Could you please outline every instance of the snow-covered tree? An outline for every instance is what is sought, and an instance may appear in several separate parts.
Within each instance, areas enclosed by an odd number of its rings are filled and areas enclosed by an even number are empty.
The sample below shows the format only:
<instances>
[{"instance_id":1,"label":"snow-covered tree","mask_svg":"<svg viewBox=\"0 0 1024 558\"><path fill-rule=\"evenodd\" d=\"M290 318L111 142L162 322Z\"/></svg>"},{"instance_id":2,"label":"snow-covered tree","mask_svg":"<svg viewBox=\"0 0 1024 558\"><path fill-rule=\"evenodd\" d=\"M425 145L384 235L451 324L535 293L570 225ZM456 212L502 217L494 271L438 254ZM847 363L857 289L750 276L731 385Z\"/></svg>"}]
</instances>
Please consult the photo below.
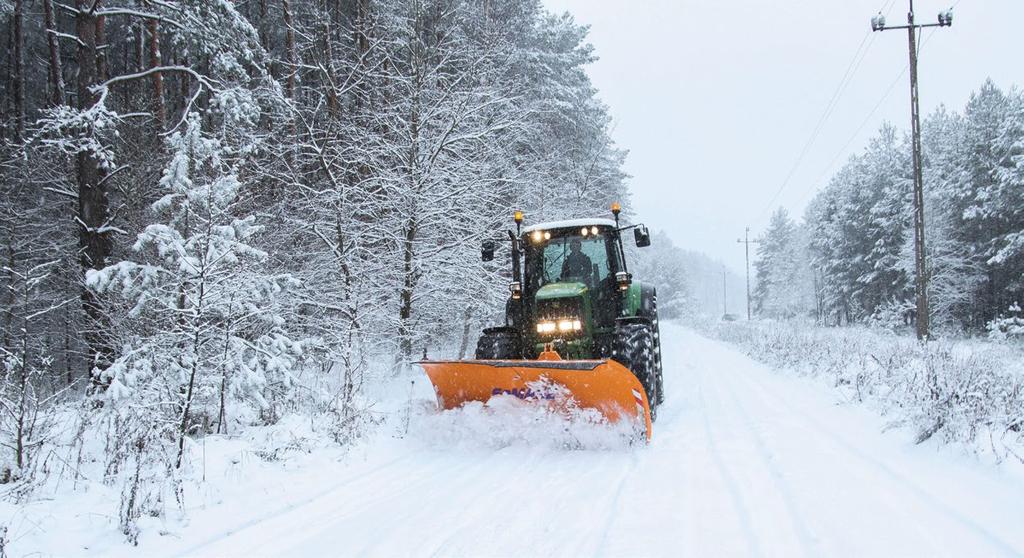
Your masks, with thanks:
<instances>
[{"instance_id":1,"label":"snow-covered tree","mask_svg":"<svg viewBox=\"0 0 1024 558\"><path fill-rule=\"evenodd\" d=\"M291 277L268 274L265 270L266 253L250 244L260 227L255 216L237 214L241 184L235 172L223 162L220 141L203 133L198 115L190 115L182 129L168 140L174 154L159 183L165 195L152 206L162 222L147 226L133 245L139 259L119 263L88 273L87 284L98 293L116 296L130 303L128 318L130 325L114 364L102 372L108 388L103 396L112 410L150 424L152 437L174 436L177 446L175 466L180 467L187 437L193 433L227 429L226 399L233 395L253 403L259 411L272 414L274 401L292 382L292 371L303 354L302 343L290 338L275 307L279 294L294 281Z\"/></svg>"},{"instance_id":2,"label":"snow-covered tree","mask_svg":"<svg viewBox=\"0 0 1024 558\"><path fill-rule=\"evenodd\" d=\"M669 236L662 231L657 231L652 235L650 247L631 250L627 257L632 261L630 271L646 283L653 284L657 290L659 318L667 319L675 319L693 311L694 303L690 294L691 282L685 252L674 244Z\"/></svg>"},{"instance_id":3,"label":"snow-covered tree","mask_svg":"<svg viewBox=\"0 0 1024 558\"><path fill-rule=\"evenodd\" d=\"M970 99L962 116L940 109L925 120L923 132L925 196L925 231L932 319L940 328L965 329L978 332L1024 294L1024 253L1021 242L1024 225L1021 160L1024 143L1024 104L1019 90L1004 92L989 80ZM873 316L875 321L907 321L913 319L911 278L915 272L907 146L886 126L863 154L851 158L810 205L806 217L823 301L832 322L857 321Z\"/></svg>"},{"instance_id":4,"label":"snow-covered tree","mask_svg":"<svg viewBox=\"0 0 1024 558\"><path fill-rule=\"evenodd\" d=\"M804 231L791 220L785 209L779 208L772 216L769 227L761 237L756 250L756 285L752 295L755 311L759 315L776 318L786 318L810 314L813 309L813 288L811 280L811 270Z\"/></svg>"},{"instance_id":5,"label":"snow-covered tree","mask_svg":"<svg viewBox=\"0 0 1024 558\"><path fill-rule=\"evenodd\" d=\"M820 274L820 288L832 322L846 322L867 319L879 306L908 298L911 289L909 279L898 266L902 247L909 230L910 215L909 204L910 186L905 145L898 141L894 129L886 124L864 153L853 157L808 208L807 220L810 231L810 242Z\"/></svg>"}]
</instances>

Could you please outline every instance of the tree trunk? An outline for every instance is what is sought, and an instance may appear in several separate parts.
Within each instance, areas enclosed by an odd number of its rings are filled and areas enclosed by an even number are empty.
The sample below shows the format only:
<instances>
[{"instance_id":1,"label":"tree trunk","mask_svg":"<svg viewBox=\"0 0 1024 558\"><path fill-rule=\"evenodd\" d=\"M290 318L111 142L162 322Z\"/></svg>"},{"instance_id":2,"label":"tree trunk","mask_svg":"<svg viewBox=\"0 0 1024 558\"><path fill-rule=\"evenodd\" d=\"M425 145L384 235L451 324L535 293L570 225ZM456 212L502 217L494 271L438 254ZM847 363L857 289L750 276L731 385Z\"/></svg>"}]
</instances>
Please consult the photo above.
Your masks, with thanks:
<instances>
[{"instance_id":1,"label":"tree trunk","mask_svg":"<svg viewBox=\"0 0 1024 558\"><path fill-rule=\"evenodd\" d=\"M177 78L180 86L180 97L183 111L188 109L187 103L191 96L191 75L187 73L183 73ZM179 60L177 64L188 67L189 63L187 56Z\"/></svg>"},{"instance_id":2,"label":"tree trunk","mask_svg":"<svg viewBox=\"0 0 1024 558\"><path fill-rule=\"evenodd\" d=\"M356 0L355 6L356 8L356 24L354 32L357 51L360 58L360 64L365 66L365 57L369 49L369 39L367 30L369 25L370 0Z\"/></svg>"},{"instance_id":3,"label":"tree trunk","mask_svg":"<svg viewBox=\"0 0 1024 558\"><path fill-rule=\"evenodd\" d=\"M322 38L324 45L324 56L325 60L324 69L324 85L326 90L328 114L335 118L339 115L340 109L336 85L336 77L337 73L335 67L333 42L334 40L331 19L329 13L330 7L323 1L320 6L323 11L321 29Z\"/></svg>"},{"instance_id":4,"label":"tree trunk","mask_svg":"<svg viewBox=\"0 0 1024 558\"><path fill-rule=\"evenodd\" d=\"M13 341L14 308L16 300L15 269L17 254L14 240L17 230L17 221L11 221L10 236L7 241L7 245L6 279L4 287L4 321L2 331L0 335L0 348L7 349Z\"/></svg>"},{"instance_id":5,"label":"tree trunk","mask_svg":"<svg viewBox=\"0 0 1024 558\"><path fill-rule=\"evenodd\" d=\"M107 59L107 50L108 46L106 42L105 29L105 16L96 16L95 12L101 9L101 0L97 0L94 7L95 33L95 47L96 67L97 77L99 82L103 82L109 78Z\"/></svg>"},{"instance_id":6,"label":"tree trunk","mask_svg":"<svg viewBox=\"0 0 1024 558\"><path fill-rule=\"evenodd\" d=\"M260 43L266 51L270 52L272 50L272 46L270 43L270 35L267 31L266 19L268 14L267 0L259 0L258 4L259 12L259 22L257 26Z\"/></svg>"},{"instance_id":7,"label":"tree trunk","mask_svg":"<svg viewBox=\"0 0 1024 558\"><path fill-rule=\"evenodd\" d=\"M155 127L159 134L164 131L166 119L166 111L164 99L162 72L154 72L151 77L153 90L152 91L152 99L153 111L155 122ZM154 19L150 19L146 21L149 34L148 49L149 61L149 68L155 68L162 65L158 21Z\"/></svg>"},{"instance_id":8,"label":"tree trunk","mask_svg":"<svg viewBox=\"0 0 1024 558\"><path fill-rule=\"evenodd\" d=\"M464 321L461 342L458 357L459 360L465 358L468 348L470 339L472 320L471 321L472 313L472 307L467 307L464 314Z\"/></svg>"},{"instance_id":9,"label":"tree trunk","mask_svg":"<svg viewBox=\"0 0 1024 558\"><path fill-rule=\"evenodd\" d=\"M111 244L108 236L102 229L109 216L107 193L104 185L105 171L96 154L88 149L77 153L76 168L78 193L79 258L83 271L103 268L111 252ZM89 0L76 0L76 31L78 39L78 103L80 109L87 110L96 104L98 98L91 88L99 82L99 57L97 53L97 42L102 27L93 11L99 8L99 0L95 5ZM106 385L99 373L109 365L111 352L106 340L105 321L100 304L94 293L83 284L81 296L87 319L84 336L87 347L87 365L93 389L101 389Z\"/></svg>"},{"instance_id":10,"label":"tree trunk","mask_svg":"<svg viewBox=\"0 0 1024 558\"><path fill-rule=\"evenodd\" d=\"M196 360L192 363L182 412L181 419L178 443L178 449L175 468L180 470L183 459L184 447L184 441L188 431L189 425L191 405L194 396L195 382L197 374L197 362L198 358L196 356ZM198 338L194 341L198 344Z\"/></svg>"},{"instance_id":11,"label":"tree trunk","mask_svg":"<svg viewBox=\"0 0 1024 558\"><path fill-rule=\"evenodd\" d=\"M287 68L286 91L287 99L295 106L295 99L296 77L299 67L296 51L295 34L289 0L282 0L282 9L285 28L286 70ZM289 168L293 167L295 138L297 134L296 119L294 114L289 113L288 122L288 132L289 136L285 153L285 160ZM277 188L273 187L270 191L272 198L277 196Z\"/></svg>"},{"instance_id":12,"label":"tree trunk","mask_svg":"<svg viewBox=\"0 0 1024 558\"><path fill-rule=\"evenodd\" d=\"M294 100L294 95L296 80L296 75L298 68L295 49L295 38L289 0L282 0L282 6L283 18L285 26L287 79L286 80L286 95L289 100Z\"/></svg>"},{"instance_id":13,"label":"tree trunk","mask_svg":"<svg viewBox=\"0 0 1024 558\"><path fill-rule=\"evenodd\" d=\"M24 45L23 24L23 0L14 0L13 27L13 49L12 94L14 106L14 136L16 140L21 138L24 130L25 112L25 94L24 61L23 49Z\"/></svg>"},{"instance_id":14,"label":"tree trunk","mask_svg":"<svg viewBox=\"0 0 1024 558\"><path fill-rule=\"evenodd\" d=\"M199 277L199 289L198 296L191 326L193 330L192 339L190 372L182 409L178 445L178 449L175 468L180 469L183 460L184 446L184 441L189 429L191 407L195 394L195 384L199 369L201 346L200 328L201 317L204 316L205 278L201 273Z\"/></svg>"},{"instance_id":15,"label":"tree trunk","mask_svg":"<svg viewBox=\"0 0 1024 558\"><path fill-rule=\"evenodd\" d=\"M403 285L400 295L399 354L403 366L412 359L412 340L411 317L413 305L413 297L417 279L414 267L415 260L414 243L417 232L417 224L415 216L409 218L406 228L403 243Z\"/></svg>"},{"instance_id":16,"label":"tree trunk","mask_svg":"<svg viewBox=\"0 0 1024 558\"><path fill-rule=\"evenodd\" d=\"M43 0L45 23L49 55L49 73L51 88L51 101L54 106L60 106L66 103L65 85L63 78L59 39L56 34L57 30L56 19L52 0Z\"/></svg>"}]
</instances>

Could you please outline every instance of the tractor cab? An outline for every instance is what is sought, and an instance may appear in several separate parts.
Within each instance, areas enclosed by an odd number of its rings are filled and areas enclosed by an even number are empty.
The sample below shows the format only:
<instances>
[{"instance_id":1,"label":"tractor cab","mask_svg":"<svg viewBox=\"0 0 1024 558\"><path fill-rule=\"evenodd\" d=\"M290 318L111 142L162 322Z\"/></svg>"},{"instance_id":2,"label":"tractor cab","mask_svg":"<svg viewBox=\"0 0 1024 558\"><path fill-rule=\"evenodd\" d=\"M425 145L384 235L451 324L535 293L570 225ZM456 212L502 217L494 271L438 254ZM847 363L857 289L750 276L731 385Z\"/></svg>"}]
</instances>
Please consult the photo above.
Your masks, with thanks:
<instances>
[{"instance_id":1,"label":"tractor cab","mask_svg":"<svg viewBox=\"0 0 1024 558\"><path fill-rule=\"evenodd\" d=\"M537 334L561 334L584 333L585 325L591 325L595 329L611 328L620 309L616 274L624 271L622 250L618 240L619 233L613 221L606 219L579 219L575 220L533 225L525 229L521 239L524 255L524 297L534 302L533 309ZM565 328L573 327L567 331L561 331L559 325Z\"/></svg>"},{"instance_id":2,"label":"tractor cab","mask_svg":"<svg viewBox=\"0 0 1024 558\"><path fill-rule=\"evenodd\" d=\"M610 358L613 353L618 331L624 320L643 318L650 322L653 315L653 286L634 284L627 268L622 237L624 231L632 230L637 247L650 245L649 233L643 225L620 226L618 203L611 208L615 219L592 218L540 223L522 228L522 212L515 213L517 231L508 233L511 246L513 282L510 286L511 294L506 306L506 331L515 333L519 352L526 358L536 358L548 345L570 358ZM481 254L486 262L493 258L495 241L485 241Z\"/></svg>"}]
</instances>

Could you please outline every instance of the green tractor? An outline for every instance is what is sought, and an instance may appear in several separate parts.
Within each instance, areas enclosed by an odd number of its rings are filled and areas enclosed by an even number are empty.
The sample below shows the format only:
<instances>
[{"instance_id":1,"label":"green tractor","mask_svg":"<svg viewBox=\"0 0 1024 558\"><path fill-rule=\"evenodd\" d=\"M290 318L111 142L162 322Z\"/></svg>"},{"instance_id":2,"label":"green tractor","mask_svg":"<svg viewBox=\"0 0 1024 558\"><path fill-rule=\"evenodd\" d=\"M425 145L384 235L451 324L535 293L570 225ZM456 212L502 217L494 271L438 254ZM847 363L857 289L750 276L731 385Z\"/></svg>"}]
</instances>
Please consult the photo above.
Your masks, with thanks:
<instances>
[{"instance_id":1,"label":"green tractor","mask_svg":"<svg viewBox=\"0 0 1024 558\"><path fill-rule=\"evenodd\" d=\"M658 406L664 399L656 288L635 280L628 270L622 236L631 228L636 246L650 246L650 234L644 225L619 226L620 206L612 204L614 220L597 218L542 223L522 228L522 212L515 212L517 233L508 232L512 258L512 278L504 325L485 329L477 344L475 359L483 361L518 361L544 359L545 351L552 351L568 364L613 359L632 373L643 387L653 421ZM487 262L494 258L496 242L484 241L481 258Z\"/></svg>"}]
</instances>

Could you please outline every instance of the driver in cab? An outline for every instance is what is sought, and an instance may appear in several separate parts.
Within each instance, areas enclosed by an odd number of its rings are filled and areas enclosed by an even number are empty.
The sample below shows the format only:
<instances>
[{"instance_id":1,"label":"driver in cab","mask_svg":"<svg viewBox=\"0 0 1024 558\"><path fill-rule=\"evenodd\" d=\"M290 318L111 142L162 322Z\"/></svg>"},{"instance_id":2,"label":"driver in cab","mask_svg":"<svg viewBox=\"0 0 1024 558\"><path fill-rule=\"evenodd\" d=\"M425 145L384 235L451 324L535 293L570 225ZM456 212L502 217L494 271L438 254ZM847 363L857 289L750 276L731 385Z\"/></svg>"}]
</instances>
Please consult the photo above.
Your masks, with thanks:
<instances>
[{"instance_id":1,"label":"driver in cab","mask_svg":"<svg viewBox=\"0 0 1024 558\"><path fill-rule=\"evenodd\" d=\"M563 263L561 277L563 281L572 278L583 281L589 284L592 271L592 262L590 258L582 252L582 244L580 238L572 238L570 242L570 252Z\"/></svg>"}]
</instances>

